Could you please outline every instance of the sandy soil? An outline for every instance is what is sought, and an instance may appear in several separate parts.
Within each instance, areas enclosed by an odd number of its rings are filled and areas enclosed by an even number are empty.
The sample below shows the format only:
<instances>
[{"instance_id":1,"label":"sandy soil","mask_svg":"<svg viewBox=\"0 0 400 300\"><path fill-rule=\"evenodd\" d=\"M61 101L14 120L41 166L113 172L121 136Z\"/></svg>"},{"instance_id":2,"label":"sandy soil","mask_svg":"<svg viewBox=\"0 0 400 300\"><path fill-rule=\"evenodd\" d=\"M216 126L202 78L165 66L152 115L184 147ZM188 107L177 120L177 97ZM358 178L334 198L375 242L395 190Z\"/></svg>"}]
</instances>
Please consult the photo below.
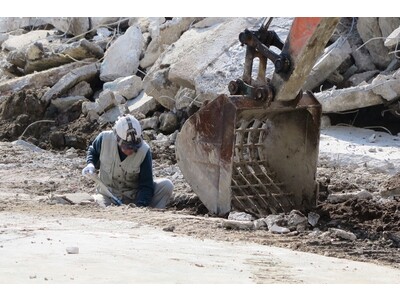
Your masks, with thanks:
<instances>
[{"instance_id":1,"label":"sandy soil","mask_svg":"<svg viewBox=\"0 0 400 300\"><path fill-rule=\"evenodd\" d=\"M348 278L353 282L377 282L376 278L365 278L362 274L383 272L383 282L400 282L400 215L399 204L400 158L398 137L354 129L350 131L334 128L322 132L317 177L320 192L318 205L313 212L320 216L317 224L282 235L272 233L265 229L253 230L227 229L223 224L226 219L209 215L207 210L185 181L176 163L174 145L148 140L153 150L154 173L155 177L168 177L174 182L175 188L171 205L165 210L141 209L127 206L102 209L94 205L90 195L94 193L94 183L80 174L85 164L85 150L88 144L103 129L83 118L79 107L64 114L58 114L50 109L46 110L40 105L40 91L24 91L13 95L0 105L0 140L13 142L0 142L0 255L3 251L1 264L7 266L2 276L10 282L68 282L73 278L78 282L94 281L93 277L85 277L85 267L97 274L99 268L108 269L105 265L88 265L79 259L81 272L49 273L50 270L60 270L58 263L59 256L52 256L55 247L68 247L69 233L79 236L82 243L95 238L89 247L100 258L120 264L129 265L130 244L138 241L127 238L127 245L118 256L107 256L115 238L121 236L120 227L114 228L106 224L126 224L123 229L136 237L142 235L134 232L136 227L158 231L156 240L170 240L170 235L181 238L181 244L190 245L191 251L171 248L163 253L164 261L155 261L148 271L152 274L161 265L168 265L170 270L181 267L170 263L176 261L176 257L168 257L174 253L189 255L190 267L183 272L197 274L196 270L207 263L197 261L205 253L194 250L217 247L213 243L222 243L216 252L209 255L208 281L201 277L204 282L213 282L217 273L229 274L242 270L242 276L237 275L235 282L275 283L280 282L288 283L340 282ZM287 259L295 249L298 256L293 261L304 262L299 265L273 257L273 267L258 259L260 251L264 253L269 246L285 249ZM165 274L166 278L156 277L161 282L189 282L188 278ZM241 252L249 255L236 263L221 263L230 260L229 253ZM335 234L334 229L342 229L355 235L355 240L344 239ZM36 259L35 245L48 245L40 251L39 257L53 258L56 262ZM311 259L320 263L310 269L301 253L315 256ZM104 227L100 231L111 240L100 239L94 228L100 224ZM41 147L33 150L17 138L21 137ZM150 240L142 240L144 249L155 248ZM315 277L308 277L298 274L298 270L306 270ZM118 280L101 273L104 277L99 277L97 281ZM355 266L350 263L372 263L369 268ZM344 267L332 269L335 275L326 277L334 265ZM261 248L250 250L244 246L250 244ZM34 272L29 265L32 261L36 262ZM34 122L50 118L52 122ZM344 265L336 259L348 259ZM234 280L224 275L220 280ZM81 223L80 227L74 226L74 220ZM212 244L198 243L208 239ZM326 265L322 260L327 258L331 259ZM17 110L29 106L29 111ZM242 247L239 251L231 245ZM344 274L350 267L352 272ZM98 243L100 248L92 249Z\"/></svg>"},{"instance_id":2,"label":"sandy soil","mask_svg":"<svg viewBox=\"0 0 400 300\"><path fill-rule=\"evenodd\" d=\"M224 219L208 215L206 209L191 191L175 163L173 147L154 150L154 167L156 176L167 176L175 182L174 200L172 205L165 210L144 209L126 206L103 209L98 207L91 201L90 194L94 192L93 182L81 176L81 170L85 165L85 151L72 149L65 151L33 151L14 143L0 142L0 211L4 216L24 214L32 218L56 218L62 223L64 219L81 218L118 222L133 221L142 226L149 226L177 235L203 240L207 239L224 242L245 243L273 246L335 258L343 258L361 262L367 262L398 269L400 260L399 235L400 216L399 211L399 199L395 197L383 198L379 201L358 196L352 196L338 203L326 200L334 193L351 194L365 189L372 195L378 195L384 185L398 186L399 175L374 170L369 166L362 165L357 168L350 166L331 165L331 160L322 151L318 169L317 179L320 184L320 200L315 212L321 216L316 228L310 226L306 231L300 232L294 231L285 235L274 234L266 230L229 230L222 226ZM330 228L339 228L354 233L358 239L353 241L343 239L331 234ZM0 233L6 233L9 224L2 222Z\"/></svg>"}]
</instances>

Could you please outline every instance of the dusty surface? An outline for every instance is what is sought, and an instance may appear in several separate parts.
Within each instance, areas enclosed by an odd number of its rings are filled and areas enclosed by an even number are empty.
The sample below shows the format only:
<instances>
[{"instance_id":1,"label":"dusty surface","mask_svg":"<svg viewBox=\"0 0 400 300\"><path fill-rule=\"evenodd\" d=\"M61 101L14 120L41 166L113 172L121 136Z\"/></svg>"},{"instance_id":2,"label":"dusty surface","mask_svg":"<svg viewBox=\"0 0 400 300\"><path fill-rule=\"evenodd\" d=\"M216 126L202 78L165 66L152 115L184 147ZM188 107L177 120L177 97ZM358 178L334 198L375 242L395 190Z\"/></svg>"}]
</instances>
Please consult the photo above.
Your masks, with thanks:
<instances>
[{"instance_id":1,"label":"dusty surface","mask_svg":"<svg viewBox=\"0 0 400 300\"><path fill-rule=\"evenodd\" d=\"M80 175L85 163L85 150L89 142L103 129L81 117L79 107L61 115L55 110L45 108L39 101L41 91L24 91L11 96L0 105L0 140L16 141L22 134L24 139L44 149L36 152L9 142L0 142L0 265L4 266L0 278L1 282L121 282L199 282L207 283L218 282L296 283L357 282L400 282L400 245L399 176L397 172L400 159L390 160L398 151L399 138L390 138L391 144L378 144L372 149L365 143L366 133L362 133L359 140L354 140L355 132L342 136L340 131L335 139L322 136L321 141L322 146L317 177L320 187L320 200L314 212L320 215L318 224L301 232L294 231L285 235L272 234L267 230L228 230L222 226L224 219L208 215L207 210L187 184L176 164L174 145L158 144L156 140L147 140L152 145L155 176L166 176L174 182L175 188L172 205L163 211L123 206L102 209L94 205L90 196L94 191L94 184ZM341 239L330 233L332 228L345 230L356 235L355 241ZM340 202L328 201L329 197L334 194L355 194ZM151 258L164 251L159 260L151 259L148 265L148 257L138 254L138 248L148 252ZM71 257L66 253L65 248L79 245L80 253ZM356 196L362 190L368 191L374 198ZM387 276L372 278L363 274L383 273ZM139 267L147 275L140 275L132 271ZM34 123L39 120L52 120L48 122ZM181 270L171 274L171 270ZM381 194L386 198L375 197ZM115 263L122 268L113 267Z\"/></svg>"},{"instance_id":2,"label":"dusty surface","mask_svg":"<svg viewBox=\"0 0 400 300\"><path fill-rule=\"evenodd\" d=\"M22 213L9 213L1 212L0 216L6 228L2 228L0 256L1 271L0 278L3 283L93 283L109 284L126 283L130 284L155 283L215 284L220 283L239 284L248 283L400 283L400 270L377 265L294 251L288 249L268 246L247 242L228 242L215 240L208 238L200 239L172 232L162 231L158 228L130 221L115 220L111 221L105 219L58 216L47 216ZM181 225L187 222L191 218L175 216L174 221L180 220Z\"/></svg>"},{"instance_id":3,"label":"dusty surface","mask_svg":"<svg viewBox=\"0 0 400 300\"><path fill-rule=\"evenodd\" d=\"M376 266L388 267L385 272L397 270L387 282L399 282L400 252L399 244L400 206L398 198L392 197L383 201L376 201L355 197L336 204L326 201L329 194L338 192L343 193L366 190L372 194L377 193L385 186L395 186L399 176L359 167L332 167L322 159L319 163L317 178L320 184L320 201L315 211L321 216L317 228L310 227L304 232L292 232L286 235L273 234L265 230L246 231L242 230L229 230L221 226L223 219L207 215L207 211L185 182L175 162L173 147L165 149L154 149L155 176L167 176L173 180L175 184L173 205L164 210L143 209L125 206L102 209L94 205L89 197L78 193L94 193L93 183L88 179L81 176L81 170L85 165L85 151L81 150L35 152L23 147L7 142L0 142L0 217L2 221L0 227L0 251L6 251L8 238L18 239L20 235L25 236L31 232L35 232L36 239L32 239L31 243L45 242L45 235L56 244L57 238L53 231L61 230L63 224L78 222L83 219L92 221L81 226L83 235L93 232L91 225L111 221L110 225L125 222L135 222L123 229L139 227L148 228L147 233L154 229L164 232L167 239L173 236L181 238L186 237L200 241L210 240L233 245L247 245L272 246L325 256L327 258L344 258L352 261L372 263ZM252 277L251 282L313 282L302 277L278 276L274 279L260 277ZM357 237L356 241L345 240L329 235L329 228L339 228L353 232ZM118 228L104 227L107 234L118 238ZM37 270L25 275L33 281L41 270ZM68 244L63 240L63 252ZM228 272L230 267L224 266L224 272ZM57 229L48 224L59 224ZM77 274L73 275L69 276L84 279ZM60 278L54 278L54 282L61 282ZM36 222L43 219L44 225ZM77 202L71 194L76 194ZM40 235L42 229L47 233ZM240 251L233 248L229 251Z\"/></svg>"}]
</instances>

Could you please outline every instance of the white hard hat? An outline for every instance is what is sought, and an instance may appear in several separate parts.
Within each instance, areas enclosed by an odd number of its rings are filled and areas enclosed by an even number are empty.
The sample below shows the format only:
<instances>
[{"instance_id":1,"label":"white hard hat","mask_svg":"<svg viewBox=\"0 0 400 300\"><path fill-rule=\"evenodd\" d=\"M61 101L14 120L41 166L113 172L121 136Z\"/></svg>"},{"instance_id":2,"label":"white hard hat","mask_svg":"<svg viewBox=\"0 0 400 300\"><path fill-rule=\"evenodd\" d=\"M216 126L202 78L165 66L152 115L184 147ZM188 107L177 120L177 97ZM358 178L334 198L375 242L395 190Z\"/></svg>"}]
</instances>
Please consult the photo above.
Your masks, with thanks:
<instances>
[{"instance_id":1,"label":"white hard hat","mask_svg":"<svg viewBox=\"0 0 400 300\"><path fill-rule=\"evenodd\" d=\"M142 139L142 131L141 126L138 120L134 116L130 115L125 115L123 116L119 116L117 121L115 123L113 130L116 136L119 145L124 144L129 146L137 147L141 145Z\"/></svg>"}]
</instances>

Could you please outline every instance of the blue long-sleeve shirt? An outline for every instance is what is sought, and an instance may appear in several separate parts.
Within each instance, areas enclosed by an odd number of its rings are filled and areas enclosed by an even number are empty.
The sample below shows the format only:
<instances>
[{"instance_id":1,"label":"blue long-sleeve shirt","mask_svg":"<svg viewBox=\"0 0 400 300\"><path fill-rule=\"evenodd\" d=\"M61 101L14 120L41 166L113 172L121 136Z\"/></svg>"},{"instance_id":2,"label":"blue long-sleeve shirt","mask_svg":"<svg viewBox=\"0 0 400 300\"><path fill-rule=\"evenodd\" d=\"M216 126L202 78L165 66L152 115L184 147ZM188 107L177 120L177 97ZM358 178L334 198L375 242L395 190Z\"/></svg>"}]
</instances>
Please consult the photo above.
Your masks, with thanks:
<instances>
[{"instance_id":1,"label":"blue long-sleeve shirt","mask_svg":"<svg viewBox=\"0 0 400 300\"><path fill-rule=\"evenodd\" d=\"M148 206L150 203L154 193L153 179L152 166L152 159L151 150L149 149L140 167L138 192L136 196L135 203L138 206ZM101 148L103 137L103 133L100 133L95 139L89 147L87 151L87 155L86 159L87 163L91 163L97 167L95 168L99 168L100 162L100 158ZM121 161L123 161L127 156L118 148L118 150Z\"/></svg>"}]
</instances>

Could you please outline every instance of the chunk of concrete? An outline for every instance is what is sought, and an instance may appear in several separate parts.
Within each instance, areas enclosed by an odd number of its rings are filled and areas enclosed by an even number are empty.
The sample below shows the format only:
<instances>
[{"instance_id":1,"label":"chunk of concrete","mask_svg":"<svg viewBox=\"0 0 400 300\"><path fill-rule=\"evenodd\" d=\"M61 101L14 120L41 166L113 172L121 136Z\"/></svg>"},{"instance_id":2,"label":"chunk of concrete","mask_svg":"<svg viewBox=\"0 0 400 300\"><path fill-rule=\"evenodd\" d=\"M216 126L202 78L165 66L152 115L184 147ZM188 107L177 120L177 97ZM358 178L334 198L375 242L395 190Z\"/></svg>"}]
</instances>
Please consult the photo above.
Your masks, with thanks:
<instances>
[{"instance_id":1,"label":"chunk of concrete","mask_svg":"<svg viewBox=\"0 0 400 300\"><path fill-rule=\"evenodd\" d=\"M77 68L65 75L49 90L43 95L42 100L48 102L57 97L61 95L81 81L90 81L94 79L99 73L99 63L94 63Z\"/></svg>"}]
</instances>

